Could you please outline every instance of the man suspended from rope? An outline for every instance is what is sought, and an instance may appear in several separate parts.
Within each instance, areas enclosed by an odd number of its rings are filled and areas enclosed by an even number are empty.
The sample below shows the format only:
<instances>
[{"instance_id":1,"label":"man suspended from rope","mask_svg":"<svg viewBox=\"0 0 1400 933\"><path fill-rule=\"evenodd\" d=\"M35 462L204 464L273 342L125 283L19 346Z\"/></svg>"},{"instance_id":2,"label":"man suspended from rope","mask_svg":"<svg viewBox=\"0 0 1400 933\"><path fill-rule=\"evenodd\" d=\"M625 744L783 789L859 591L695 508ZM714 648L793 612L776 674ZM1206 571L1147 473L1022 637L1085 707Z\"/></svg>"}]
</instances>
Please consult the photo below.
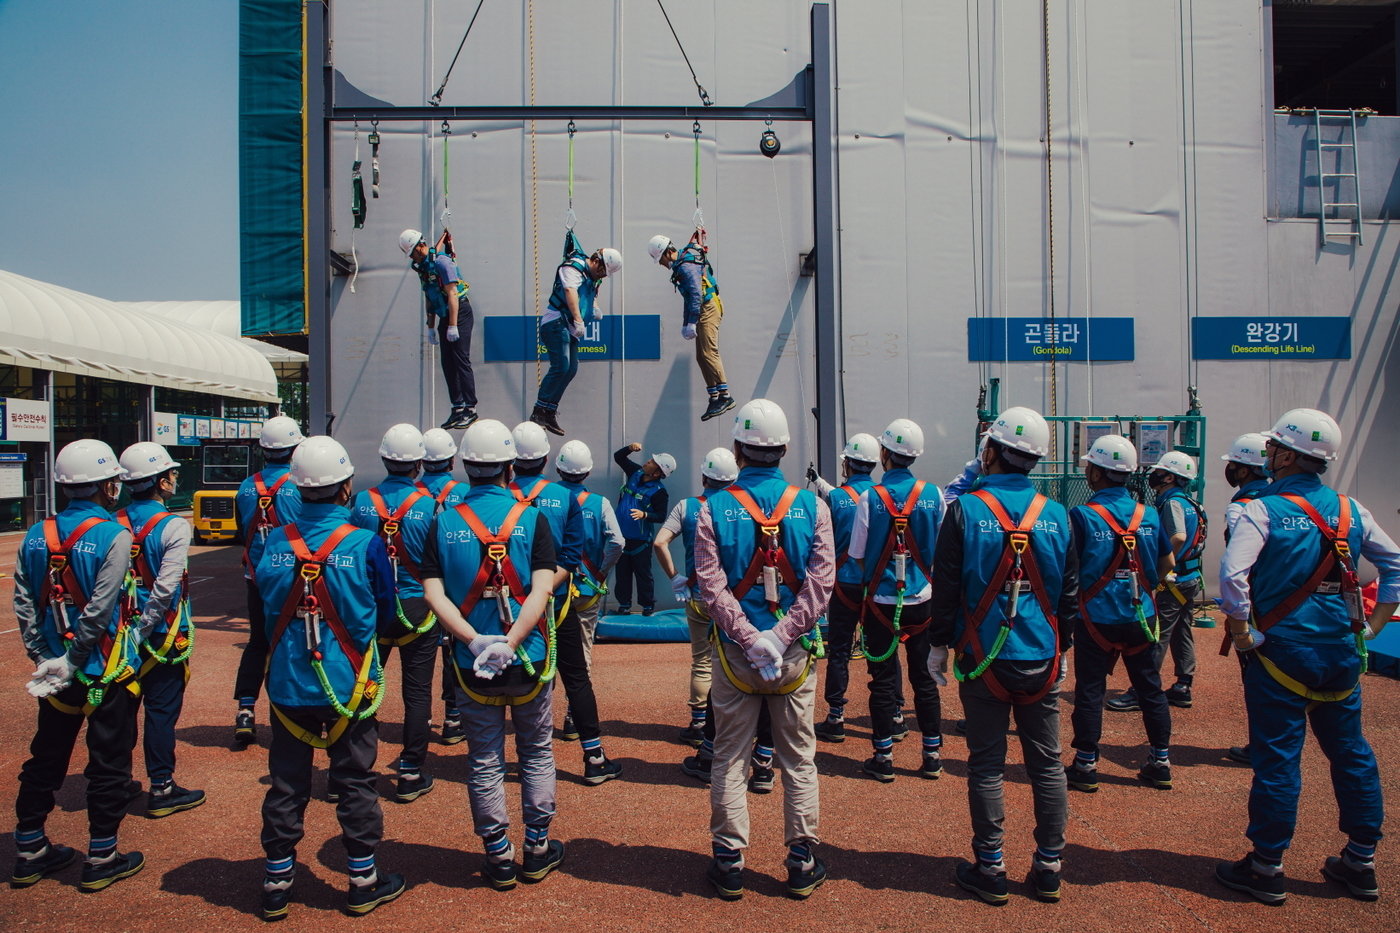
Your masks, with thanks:
<instances>
[{"instance_id":1,"label":"man suspended from rope","mask_svg":"<svg viewBox=\"0 0 1400 933\"><path fill-rule=\"evenodd\" d=\"M616 614L626 615L631 613L634 578L642 615L652 616L655 601L652 567L652 544L655 526L665 521L669 507L669 495L663 480L676 470L676 460L668 453L656 453L640 465L630 455L642 450L641 444L634 442L614 452L614 461L624 473L625 479L619 493L618 510L619 525L624 537L623 552L615 567L614 597L618 602Z\"/></svg>"},{"instance_id":2,"label":"man suspended from rope","mask_svg":"<svg viewBox=\"0 0 1400 933\"><path fill-rule=\"evenodd\" d=\"M131 797L131 764L134 739L133 684L139 663L136 636L121 611L121 594L130 562L131 535L109 513L120 495L118 456L103 441L81 439L64 446L54 460L54 477L68 503L57 516L32 525L19 548L14 577L14 613L26 653L37 666L26 689L39 702L30 758L20 768L15 831L16 860L10 883L15 889L30 886L70 865L78 857L73 848L51 842L44 830L58 790L62 787L79 730L86 726L87 819L91 836L79 888L92 893L141 871L145 857L139 852L118 853L116 836Z\"/></svg>"},{"instance_id":3,"label":"man suspended from rope","mask_svg":"<svg viewBox=\"0 0 1400 933\"><path fill-rule=\"evenodd\" d=\"M440 346L442 367L452 411L440 427L447 429L467 428L478 417L476 413L477 398L470 354L474 317L468 294L469 286L462 278L452 250L450 234L445 230L433 248L427 245L421 232L408 228L400 234L399 244L419 278L425 298L428 340L431 345Z\"/></svg>"},{"instance_id":4,"label":"man suspended from rope","mask_svg":"<svg viewBox=\"0 0 1400 933\"><path fill-rule=\"evenodd\" d=\"M686 246L678 250L672 241L664 235L657 235L650 240L648 250L652 259L671 271L670 281L682 297L683 317L681 332L684 339L696 341L696 359L706 386L708 406L701 416L701 421L707 421L733 408L735 403L728 393L728 387L718 345L718 335L724 312L723 302L718 292L717 280L705 243L705 230L697 229Z\"/></svg>"},{"instance_id":5,"label":"man suspended from rope","mask_svg":"<svg viewBox=\"0 0 1400 933\"><path fill-rule=\"evenodd\" d=\"M1334 491L1320 479L1341 451L1342 433L1330 415L1309 408L1287 411L1267 434L1267 470L1274 480L1260 496L1246 504L1233 529L1221 565L1220 578L1227 633L1237 651L1251 655L1244 674L1252 778L1246 834L1254 849L1237 863L1218 863L1215 874L1220 883L1272 905L1287 899L1282 859L1295 834L1303 744L1308 724L1327 759L1346 844L1339 855L1326 858L1321 872L1359 901L1376 901L1379 896L1374 861L1383 821L1382 790L1375 756L1362 731L1362 674L1366 669L1366 639L1374 638L1391 619L1400 603L1400 550L1360 502ZM1377 601L1368 619L1364 612L1355 560L1363 556L1379 570Z\"/></svg>"},{"instance_id":6,"label":"man suspended from rope","mask_svg":"<svg viewBox=\"0 0 1400 933\"><path fill-rule=\"evenodd\" d=\"M929 672L940 685L945 685L949 644L956 649L955 673L967 725L969 803L972 821L974 861L957 865L956 883L990 905L1002 905L1008 900L1003 844L1004 802L1003 788L1009 717L1014 717L1034 801L1036 846L1028 883L1038 900L1058 902L1067 808L1065 775L1060 756L1058 693L1078 611L1078 567L1065 508L1036 492L1027 475L1049 451L1050 428L1039 412L1015 406L1002 413L989 429L981 454L981 477L978 488L950 504L940 526L933 562L934 579Z\"/></svg>"},{"instance_id":7,"label":"man suspended from rope","mask_svg":"<svg viewBox=\"0 0 1400 933\"><path fill-rule=\"evenodd\" d=\"M383 821L375 773L378 745L376 713L385 691L376 638L401 632L393 569L382 537L351 523L350 502L354 467L343 447L329 436L308 437L293 453L289 474L302 495L299 518L271 531L257 569L258 590L263 597L269 655L266 687L273 712L268 760L270 782L262 807L262 839L266 860L262 892L262 918L275 921L287 915L294 881L296 849L304 835L303 816L310 797L315 749L325 749L329 760L329 782L346 851L349 879L347 911L360 916L401 895L406 885L402 875L378 872L375 852L382 838Z\"/></svg>"},{"instance_id":8,"label":"man suspended from rope","mask_svg":"<svg viewBox=\"0 0 1400 933\"><path fill-rule=\"evenodd\" d=\"M1225 463L1224 474L1227 482L1234 491L1225 512L1224 538L1227 547L1234 527L1248 503L1259 497L1270 482L1265 472L1267 436L1257 432L1242 435L1236 439L1227 453L1220 457ZM1251 763L1248 744L1241 746L1232 746L1227 751L1227 757L1238 763L1247 765ZM1243 674L1247 666L1248 653L1237 653Z\"/></svg>"}]
</instances>

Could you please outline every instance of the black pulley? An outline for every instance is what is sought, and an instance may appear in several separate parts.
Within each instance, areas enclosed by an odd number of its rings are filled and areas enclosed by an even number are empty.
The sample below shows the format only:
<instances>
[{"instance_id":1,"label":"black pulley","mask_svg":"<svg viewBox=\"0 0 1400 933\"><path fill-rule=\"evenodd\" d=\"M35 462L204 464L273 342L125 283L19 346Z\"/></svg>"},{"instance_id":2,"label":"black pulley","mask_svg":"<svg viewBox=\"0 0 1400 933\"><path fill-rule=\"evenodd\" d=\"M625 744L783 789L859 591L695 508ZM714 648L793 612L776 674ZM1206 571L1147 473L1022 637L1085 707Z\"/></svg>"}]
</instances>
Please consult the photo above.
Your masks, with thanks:
<instances>
[{"instance_id":1,"label":"black pulley","mask_svg":"<svg viewBox=\"0 0 1400 933\"><path fill-rule=\"evenodd\" d=\"M781 149L781 143L778 137L771 127L771 121L767 121L769 128L762 133L759 143L759 150L762 155L771 159L777 155Z\"/></svg>"}]
</instances>

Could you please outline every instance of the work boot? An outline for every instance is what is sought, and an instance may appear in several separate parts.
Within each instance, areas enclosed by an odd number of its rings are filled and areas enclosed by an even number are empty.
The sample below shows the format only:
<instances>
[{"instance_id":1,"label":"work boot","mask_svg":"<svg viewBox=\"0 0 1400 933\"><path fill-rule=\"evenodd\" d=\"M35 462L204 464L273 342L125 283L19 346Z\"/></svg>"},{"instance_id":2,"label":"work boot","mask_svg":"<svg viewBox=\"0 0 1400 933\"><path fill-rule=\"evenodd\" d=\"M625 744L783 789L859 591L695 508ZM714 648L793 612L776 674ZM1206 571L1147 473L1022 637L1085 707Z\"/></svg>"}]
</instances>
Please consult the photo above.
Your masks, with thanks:
<instances>
[{"instance_id":1,"label":"work boot","mask_svg":"<svg viewBox=\"0 0 1400 933\"><path fill-rule=\"evenodd\" d=\"M1053 868L1048 865L1037 860L1033 865L1027 877L1027 884L1032 890L1037 900L1048 903L1058 903L1061 895L1060 871L1058 867ZM1052 864L1058 866L1058 862Z\"/></svg>"},{"instance_id":2,"label":"work boot","mask_svg":"<svg viewBox=\"0 0 1400 933\"><path fill-rule=\"evenodd\" d=\"M712 860L707 868L706 877L716 891L721 900L736 901L743 897L743 865L741 861L720 860L716 858Z\"/></svg>"},{"instance_id":3,"label":"work boot","mask_svg":"<svg viewBox=\"0 0 1400 933\"><path fill-rule=\"evenodd\" d=\"M861 770L883 783L889 783L895 781L892 758L880 755L875 755L863 762Z\"/></svg>"},{"instance_id":4,"label":"work boot","mask_svg":"<svg viewBox=\"0 0 1400 933\"><path fill-rule=\"evenodd\" d=\"M1130 688L1119 696L1108 700L1104 704L1106 709L1116 712L1131 712L1140 710L1140 704L1134 688Z\"/></svg>"},{"instance_id":5,"label":"work boot","mask_svg":"<svg viewBox=\"0 0 1400 933\"><path fill-rule=\"evenodd\" d=\"M1260 871L1264 867L1250 854L1236 862L1221 862L1216 865L1215 878L1226 887L1249 894L1262 903L1272 906L1280 906L1286 902L1285 877L1280 866L1270 872Z\"/></svg>"},{"instance_id":6,"label":"work boot","mask_svg":"<svg viewBox=\"0 0 1400 933\"><path fill-rule=\"evenodd\" d=\"M736 403L732 398L725 394L710 397L708 407L701 417L701 421L707 421L732 409Z\"/></svg>"},{"instance_id":7,"label":"work boot","mask_svg":"<svg viewBox=\"0 0 1400 933\"><path fill-rule=\"evenodd\" d=\"M712 758L697 755L689 756L684 759L680 766L683 772L707 785L711 783Z\"/></svg>"},{"instance_id":8,"label":"work boot","mask_svg":"<svg viewBox=\"0 0 1400 933\"><path fill-rule=\"evenodd\" d=\"M451 429L465 429L480 418L475 410L470 408L465 408L458 410L454 410L452 421L449 427Z\"/></svg>"},{"instance_id":9,"label":"work boot","mask_svg":"<svg viewBox=\"0 0 1400 933\"><path fill-rule=\"evenodd\" d=\"M815 735L819 740L832 743L843 743L845 738L844 720L837 720L827 719L815 725Z\"/></svg>"},{"instance_id":10,"label":"work boot","mask_svg":"<svg viewBox=\"0 0 1400 933\"><path fill-rule=\"evenodd\" d=\"M827 868L821 859L814 855L805 862L799 862L790 857L784 862L788 870L787 893L789 897L799 900L806 900L827 878Z\"/></svg>"},{"instance_id":11,"label":"work boot","mask_svg":"<svg viewBox=\"0 0 1400 933\"><path fill-rule=\"evenodd\" d=\"M71 847L49 843L42 854L17 857L10 881L11 888L24 888L36 884L46 876L57 872L71 864L78 856L77 851Z\"/></svg>"},{"instance_id":12,"label":"work boot","mask_svg":"<svg viewBox=\"0 0 1400 933\"><path fill-rule=\"evenodd\" d=\"M1005 871L993 872L984 871L978 864L964 861L959 863L956 869L956 883L962 888L974 894L985 903L994 906L1004 906L1008 900L1006 875Z\"/></svg>"},{"instance_id":13,"label":"work boot","mask_svg":"<svg viewBox=\"0 0 1400 933\"><path fill-rule=\"evenodd\" d=\"M88 893L102 890L115 882L132 876L141 871L144 866L144 858L141 852L135 851L124 854L118 853L98 866L89 861L84 864L80 884L80 890Z\"/></svg>"},{"instance_id":14,"label":"work boot","mask_svg":"<svg viewBox=\"0 0 1400 933\"><path fill-rule=\"evenodd\" d=\"M1180 708L1190 708L1193 704L1190 684L1176 683L1164 692L1170 705Z\"/></svg>"},{"instance_id":15,"label":"work boot","mask_svg":"<svg viewBox=\"0 0 1400 933\"><path fill-rule=\"evenodd\" d=\"M1351 862L1344 850L1341 857L1331 856L1327 857L1321 871L1325 877L1345 887L1351 896L1359 900L1370 902L1378 900L1379 892L1373 862L1369 867L1364 865L1359 866Z\"/></svg>"},{"instance_id":16,"label":"work boot","mask_svg":"<svg viewBox=\"0 0 1400 933\"><path fill-rule=\"evenodd\" d=\"M702 744L704 737L704 728L703 723L693 722L679 733L679 737L681 742L693 748L697 748Z\"/></svg>"},{"instance_id":17,"label":"work boot","mask_svg":"<svg viewBox=\"0 0 1400 933\"><path fill-rule=\"evenodd\" d=\"M465 730L460 717L460 713L453 712L448 714L444 720L439 740L446 745L457 744L465 740Z\"/></svg>"},{"instance_id":18,"label":"work boot","mask_svg":"<svg viewBox=\"0 0 1400 933\"><path fill-rule=\"evenodd\" d=\"M893 719L894 729L890 737L896 742L901 742L908 735L910 730L906 724L905 716L902 709L896 711Z\"/></svg>"},{"instance_id":19,"label":"work boot","mask_svg":"<svg viewBox=\"0 0 1400 933\"><path fill-rule=\"evenodd\" d=\"M195 808L203 804L207 799L204 791L184 789L172 780L167 780L161 785L153 784L147 796L146 817L154 819L161 818L179 812Z\"/></svg>"},{"instance_id":20,"label":"work boot","mask_svg":"<svg viewBox=\"0 0 1400 933\"><path fill-rule=\"evenodd\" d=\"M773 791L775 780L774 769L769 765L764 765L755 761L752 765L752 771L747 785L750 793L759 794L766 794Z\"/></svg>"},{"instance_id":21,"label":"work boot","mask_svg":"<svg viewBox=\"0 0 1400 933\"><path fill-rule=\"evenodd\" d=\"M450 430L456 428L464 410L453 407L448 416L440 426L443 430Z\"/></svg>"},{"instance_id":22,"label":"work boot","mask_svg":"<svg viewBox=\"0 0 1400 933\"><path fill-rule=\"evenodd\" d=\"M936 780L940 778L943 772L940 753L936 752L928 752L923 755L919 773L921 777L931 780Z\"/></svg>"},{"instance_id":23,"label":"work boot","mask_svg":"<svg viewBox=\"0 0 1400 933\"><path fill-rule=\"evenodd\" d=\"M536 883L541 881L562 864L565 854L565 846L563 842L551 839L543 849L533 851L527 847L523 860L521 872L522 879L528 883Z\"/></svg>"},{"instance_id":24,"label":"work boot","mask_svg":"<svg viewBox=\"0 0 1400 933\"><path fill-rule=\"evenodd\" d=\"M531 414L529 420L538 424L546 430L559 436L564 436L565 432L559 425L557 421L557 411L536 405Z\"/></svg>"},{"instance_id":25,"label":"work boot","mask_svg":"<svg viewBox=\"0 0 1400 933\"><path fill-rule=\"evenodd\" d=\"M347 909L352 915L364 915L378 907L399 897L407 887L403 875L391 873L379 876L375 883L364 885L351 884L348 892Z\"/></svg>"},{"instance_id":26,"label":"work boot","mask_svg":"<svg viewBox=\"0 0 1400 933\"><path fill-rule=\"evenodd\" d=\"M402 772L399 776L393 798L395 802L403 804L409 803L429 793L434 787L434 780L431 775L415 772Z\"/></svg>"},{"instance_id":27,"label":"work boot","mask_svg":"<svg viewBox=\"0 0 1400 933\"><path fill-rule=\"evenodd\" d=\"M566 713L560 732L559 737L565 741L579 741L580 735L570 713Z\"/></svg>"},{"instance_id":28,"label":"work boot","mask_svg":"<svg viewBox=\"0 0 1400 933\"><path fill-rule=\"evenodd\" d=\"M1246 765L1251 765L1252 761L1250 753L1250 746L1247 744L1243 746L1233 746L1228 749L1225 756L1230 760L1234 762Z\"/></svg>"},{"instance_id":29,"label":"work boot","mask_svg":"<svg viewBox=\"0 0 1400 933\"><path fill-rule=\"evenodd\" d=\"M252 708L242 707L236 712L234 731L234 746L238 749L243 749L256 741L256 733L255 714Z\"/></svg>"},{"instance_id":30,"label":"work boot","mask_svg":"<svg viewBox=\"0 0 1400 933\"><path fill-rule=\"evenodd\" d=\"M590 785L598 785L618 777L622 771L622 766L606 757L601 751L595 756L586 756L584 762L584 771L583 780Z\"/></svg>"},{"instance_id":31,"label":"work boot","mask_svg":"<svg viewBox=\"0 0 1400 933\"><path fill-rule=\"evenodd\" d=\"M1099 789L1096 768L1092 766L1086 766L1077 761L1065 769L1066 780L1069 788L1086 793L1095 793Z\"/></svg>"},{"instance_id":32,"label":"work boot","mask_svg":"<svg viewBox=\"0 0 1400 933\"><path fill-rule=\"evenodd\" d=\"M1150 760L1137 773L1138 780L1154 789L1169 790L1173 787L1170 766L1166 761Z\"/></svg>"}]
</instances>

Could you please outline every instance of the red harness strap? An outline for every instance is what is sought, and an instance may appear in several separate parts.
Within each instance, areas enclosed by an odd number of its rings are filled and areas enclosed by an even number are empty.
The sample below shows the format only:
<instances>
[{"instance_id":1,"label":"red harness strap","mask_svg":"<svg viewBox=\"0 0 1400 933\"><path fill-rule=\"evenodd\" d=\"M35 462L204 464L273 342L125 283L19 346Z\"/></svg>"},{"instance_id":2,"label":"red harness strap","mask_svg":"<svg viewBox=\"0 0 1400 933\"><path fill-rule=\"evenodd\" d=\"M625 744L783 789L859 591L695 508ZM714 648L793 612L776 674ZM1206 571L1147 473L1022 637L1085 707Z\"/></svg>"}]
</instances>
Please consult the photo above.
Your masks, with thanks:
<instances>
[{"instance_id":1,"label":"red harness strap","mask_svg":"<svg viewBox=\"0 0 1400 933\"><path fill-rule=\"evenodd\" d=\"M254 535L265 536L269 529L279 527L282 523L276 507L276 497L282 487L290 478L290 472L285 473L269 486L265 483L261 471L253 476L257 500L257 506L246 535L242 561L251 576L255 575L255 567L250 563L249 556Z\"/></svg>"},{"instance_id":2,"label":"red harness strap","mask_svg":"<svg viewBox=\"0 0 1400 933\"><path fill-rule=\"evenodd\" d=\"M1090 502L1087 506L1104 521L1116 537L1117 545L1114 556L1102 575L1087 590L1081 589L1079 596L1080 613L1090 636L1101 649L1110 655L1110 673L1115 660L1114 655L1132 656L1146 650L1152 643L1146 642L1131 646L1111 641L1093 621L1088 610L1089 602L1115 579L1121 567L1126 563L1127 569L1137 580L1139 601L1151 590L1137 556L1137 532L1145 513L1145 504L1137 503L1132 518L1126 528L1120 525L1113 514L1100 503Z\"/></svg>"},{"instance_id":3,"label":"red harness strap","mask_svg":"<svg viewBox=\"0 0 1400 933\"><path fill-rule=\"evenodd\" d=\"M549 481L543 477L538 477L536 482L532 487L528 493L523 491L519 485L514 480L510 483L508 488L518 501L524 502L528 505L533 505L535 500L544 487Z\"/></svg>"},{"instance_id":4,"label":"red harness strap","mask_svg":"<svg viewBox=\"0 0 1400 933\"><path fill-rule=\"evenodd\" d=\"M149 536L164 519L173 517L173 513L166 511L157 512L138 530L134 528L127 510L123 509L116 513L116 520L134 534L130 553L134 572L143 587L149 592L154 586L156 575L150 565L149 559L144 550L144 544ZM188 568L182 574L180 586L181 603L189 599ZM172 603L167 610L165 620L167 624L173 623L179 616L179 603ZM135 615L137 607L130 606L130 612Z\"/></svg>"},{"instance_id":5,"label":"red harness strap","mask_svg":"<svg viewBox=\"0 0 1400 933\"><path fill-rule=\"evenodd\" d=\"M1304 498L1291 494L1280 495L1304 512L1323 536L1327 544L1317 567L1305 583L1264 615L1255 619L1254 626L1262 632L1293 612L1309 597L1313 594L1340 562L1341 568L1341 585L1344 597L1353 590L1359 590L1359 583L1347 539L1351 523L1350 499L1344 495L1338 495L1339 511L1337 530L1333 530L1319 512ZM1360 623L1355 621L1352 628L1359 631Z\"/></svg>"},{"instance_id":6,"label":"red harness strap","mask_svg":"<svg viewBox=\"0 0 1400 933\"><path fill-rule=\"evenodd\" d=\"M454 480L450 480L435 496L432 492L431 489L420 481L416 482L416 487L424 494L433 497L436 502L440 505L445 505L447 499L455 488L459 485L459 481Z\"/></svg>"},{"instance_id":7,"label":"red harness strap","mask_svg":"<svg viewBox=\"0 0 1400 933\"><path fill-rule=\"evenodd\" d=\"M833 596L844 606L851 611L860 612L862 608L862 601L851 597L844 590L843 586L838 581L832 588ZM836 558L835 570L838 576L842 567L849 559L849 550L843 550ZM853 502L858 503L861 494L849 485L843 485L837 488L844 492L851 498Z\"/></svg>"},{"instance_id":8,"label":"red harness strap","mask_svg":"<svg viewBox=\"0 0 1400 933\"><path fill-rule=\"evenodd\" d=\"M299 590L294 580L282 607L269 643L274 646L279 643L292 618L301 613L309 629L314 620L306 616L319 616L326 621L352 668L358 671L364 662L364 653L356 647L340 619L324 576L324 565L338 546L356 530L356 526L346 523L337 527L313 554L295 524L285 525L285 532L297 561L297 575L303 583ZM308 644L315 644L314 654L320 661L319 632L308 632Z\"/></svg>"},{"instance_id":9,"label":"red harness strap","mask_svg":"<svg viewBox=\"0 0 1400 933\"><path fill-rule=\"evenodd\" d=\"M473 510L464 503L455 509L482 544L484 551L479 570L458 609L465 620L483 597L488 587L499 592L503 587L508 588L509 598L521 607L525 600L525 588L509 556L508 543L515 527L531 504L522 498L514 504L497 533L491 533ZM549 633L548 612L541 614L538 627L547 640Z\"/></svg>"},{"instance_id":10,"label":"red harness strap","mask_svg":"<svg viewBox=\"0 0 1400 933\"><path fill-rule=\"evenodd\" d=\"M1000 683L989 664L982 674L990 690L1000 701L1026 706L1043 698L1056 681L1060 656L1058 622L1053 608L1049 603L1043 582L1030 542L1030 535L1048 499L1044 494L1036 494L1019 523L1013 521L1000 502L985 488L970 493L984 503L992 513L1007 536L1007 544L1001 560L976 608L967 613L963 636L957 647L959 654L969 654L979 667L986 656L978 635L980 627L1006 582L1026 579L1055 636L1055 647L1046 682L1032 694L1012 693ZM1013 624L1011 618L1004 618L1002 625L1009 630Z\"/></svg>"},{"instance_id":11,"label":"red harness strap","mask_svg":"<svg viewBox=\"0 0 1400 933\"><path fill-rule=\"evenodd\" d=\"M765 514L748 492L737 486L731 486L726 490L746 509L762 535L756 542L755 552L743 577L730 591L740 601L760 578L767 566L775 569L778 584L785 585L794 595L800 588L796 574L781 546L780 535L782 522L800 491L799 487L788 485L771 514ZM777 600L769 598L767 608L776 615L781 609Z\"/></svg>"},{"instance_id":12,"label":"red harness strap","mask_svg":"<svg viewBox=\"0 0 1400 933\"><path fill-rule=\"evenodd\" d=\"M903 554L911 559L916 567L924 573L926 579L932 579L930 566L923 559L916 541L908 533L908 524L926 484L922 479L915 482L904 504L897 508L888 487L876 485L871 489L880 499L891 518L891 526L884 549L876 562L871 574L872 590L878 588L886 568L895 554ZM886 617L879 604L874 601L873 592L869 592L865 601L867 611L904 641L928 627L930 619L921 624L896 630L893 617ZM896 583L897 591L901 596L907 584L902 577Z\"/></svg>"},{"instance_id":13,"label":"red harness strap","mask_svg":"<svg viewBox=\"0 0 1400 933\"><path fill-rule=\"evenodd\" d=\"M586 555L580 552L580 562L588 573L590 586L601 583L597 568L588 559ZM596 495L585 490L579 492L576 496L576 501L581 510L589 498Z\"/></svg>"},{"instance_id":14,"label":"red harness strap","mask_svg":"<svg viewBox=\"0 0 1400 933\"><path fill-rule=\"evenodd\" d=\"M418 500L430 496L427 492L417 489L410 493L392 513L388 508L387 503L377 486L367 491L379 519L379 530L384 539L389 559L396 569L401 564L415 581L422 583L422 575L418 566L408 553L406 548L400 551L399 544L402 521Z\"/></svg>"},{"instance_id":15,"label":"red harness strap","mask_svg":"<svg viewBox=\"0 0 1400 933\"><path fill-rule=\"evenodd\" d=\"M60 541L57 518L46 519L42 525L48 554L48 570L41 585L40 606L53 610L55 625L61 638L70 639L74 636L69 632L67 615L56 604L73 605L81 614L89 600L89 595L83 590L68 558L72 549L86 533L106 520L98 516L93 516L84 520L65 538ZM109 643L110 639L104 638L104 643Z\"/></svg>"}]
</instances>

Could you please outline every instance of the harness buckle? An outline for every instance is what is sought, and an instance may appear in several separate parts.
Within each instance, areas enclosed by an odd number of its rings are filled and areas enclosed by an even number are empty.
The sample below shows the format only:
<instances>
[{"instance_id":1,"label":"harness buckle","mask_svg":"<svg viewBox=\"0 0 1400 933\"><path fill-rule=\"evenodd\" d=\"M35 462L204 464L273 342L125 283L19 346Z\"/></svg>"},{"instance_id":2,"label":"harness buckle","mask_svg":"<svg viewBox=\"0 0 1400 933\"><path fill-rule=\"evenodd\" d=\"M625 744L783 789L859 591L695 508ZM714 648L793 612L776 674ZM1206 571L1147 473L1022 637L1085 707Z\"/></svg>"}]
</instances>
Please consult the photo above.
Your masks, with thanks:
<instances>
[{"instance_id":1,"label":"harness buckle","mask_svg":"<svg viewBox=\"0 0 1400 933\"><path fill-rule=\"evenodd\" d=\"M1029 545L1030 540L1029 535L1023 532L1010 532L1008 536L1008 542L1009 546L1018 559L1025 552Z\"/></svg>"},{"instance_id":2,"label":"harness buckle","mask_svg":"<svg viewBox=\"0 0 1400 933\"><path fill-rule=\"evenodd\" d=\"M130 549L130 560L135 561L140 557L142 550L141 545L133 543Z\"/></svg>"},{"instance_id":3,"label":"harness buckle","mask_svg":"<svg viewBox=\"0 0 1400 933\"><path fill-rule=\"evenodd\" d=\"M301 578L308 584L315 581L320 578L322 571L322 564L314 562L307 562L302 564L300 572Z\"/></svg>"},{"instance_id":4,"label":"harness buckle","mask_svg":"<svg viewBox=\"0 0 1400 933\"><path fill-rule=\"evenodd\" d=\"M396 536L400 529L400 523L393 520L386 520L383 527L383 534L390 537Z\"/></svg>"},{"instance_id":5,"label":"harness buckle","mask_svg":"<svg viewBox=\"0 0 1400 933\"><path fill-rule=\"evenodd\" d=\"M487 545L487 557L499 564L507 555L508 550L506 544L496 543L492 543Z\"/></svg>"}]
</instances>

